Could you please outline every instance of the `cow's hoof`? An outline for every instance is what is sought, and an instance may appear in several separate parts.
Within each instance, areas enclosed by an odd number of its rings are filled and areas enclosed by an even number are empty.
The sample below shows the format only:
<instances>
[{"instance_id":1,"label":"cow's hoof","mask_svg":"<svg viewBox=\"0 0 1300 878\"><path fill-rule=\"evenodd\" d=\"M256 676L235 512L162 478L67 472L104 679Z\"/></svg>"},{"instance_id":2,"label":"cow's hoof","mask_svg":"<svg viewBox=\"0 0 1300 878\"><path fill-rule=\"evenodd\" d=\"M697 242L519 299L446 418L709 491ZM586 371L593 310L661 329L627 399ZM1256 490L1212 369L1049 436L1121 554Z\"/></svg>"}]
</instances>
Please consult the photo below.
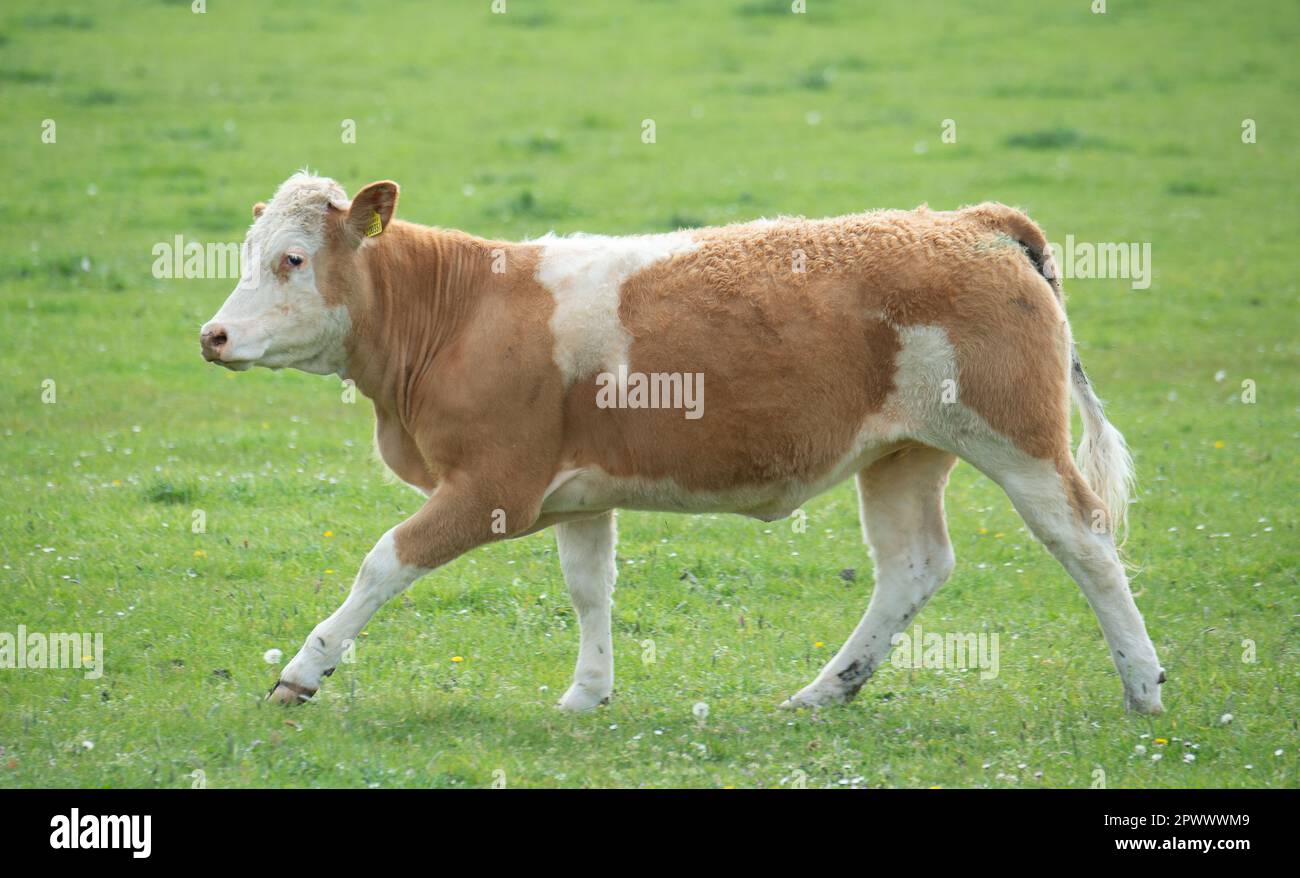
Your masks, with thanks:
<instances>
[{"instance_id":1,"label":"cow's hoof","mask_svg":"<svg viewBox=\"0 0 1300 878\"><path fill-rule=\"evenodd\" d=\"M849 694L842 689L825 684L814 683L806 687L779 705L780 709L791 710L820 707L835 704L842 704L849 700Z\"/></svg>"},{"instance_id":2,"label":"cow's hoof","mask_svg":"<svg viewBox=\"0 0 1300 878\"><path fill-rule=\"evenodd\" d=\"M587 711L609 702L610 698L610 692L587 688L584 684L574 683L560 699L557 706L562 710L575 713Z\"/></svg>"},{"instance_id":3,"label":"cow's hoof","mask_svg":"<svg viewBox=\"0 0 1300 878\"><path fill-rule=\"evenodd\" d=\"M1144 693L1135 693L1126 689L1124 701L1125 710L1143 715L1157 716L1163 713L1163 708L1160 691L1158 687L1148 687L1148 691Z\"/></svg>"},{"instance_id":4,"label":"cow's hoof","mask_svg":"<svg viewBox=\"0 0 1300 878\"><path fill-rule=\"evenodd\" d=\"M307 701L314 695L316 691L291 682L279 680L271 689L267 696L266 700L272 703L287 705L299 704Z\"/></svg>"}]
</instances>

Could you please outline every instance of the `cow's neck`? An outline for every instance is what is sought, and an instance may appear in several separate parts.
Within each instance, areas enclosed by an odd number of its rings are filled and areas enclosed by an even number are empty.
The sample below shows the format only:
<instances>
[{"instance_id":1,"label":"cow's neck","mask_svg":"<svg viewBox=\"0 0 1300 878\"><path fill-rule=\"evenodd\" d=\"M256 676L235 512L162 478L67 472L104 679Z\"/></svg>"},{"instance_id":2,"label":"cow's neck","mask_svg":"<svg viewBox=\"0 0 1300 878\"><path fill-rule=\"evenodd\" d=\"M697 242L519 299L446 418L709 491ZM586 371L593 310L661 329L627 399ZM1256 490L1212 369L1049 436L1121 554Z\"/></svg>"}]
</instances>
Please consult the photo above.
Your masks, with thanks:
<instances>
[{"instance_id":1,"label":"cow's neck","mask_svg":"<svg viewBox=\"0 0 1300 878\"><path fill-rule=\"evenodd\" d=\"M353 332L348 361L348 374L359 390L380 408L408 424L414 416L413 408L424 395L418 392L424 382L434 380L438 355L452 344L469 321L483 273L490 270L487 242L461 232L395 221L361 255L362 275L359 279L361 306L353 316Z\"/></svg>"}]
</instances>

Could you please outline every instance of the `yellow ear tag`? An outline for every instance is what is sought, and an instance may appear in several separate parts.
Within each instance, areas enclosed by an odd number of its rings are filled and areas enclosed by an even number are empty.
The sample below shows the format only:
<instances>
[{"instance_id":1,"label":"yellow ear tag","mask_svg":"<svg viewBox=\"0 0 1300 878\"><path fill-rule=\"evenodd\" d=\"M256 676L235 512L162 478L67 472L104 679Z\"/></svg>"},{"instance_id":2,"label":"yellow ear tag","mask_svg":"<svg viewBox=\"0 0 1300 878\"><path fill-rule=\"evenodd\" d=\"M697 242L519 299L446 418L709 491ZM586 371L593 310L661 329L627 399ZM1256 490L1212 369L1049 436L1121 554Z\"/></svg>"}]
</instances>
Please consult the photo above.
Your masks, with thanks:
<instances>
[{"instance_id":1,"label":"yellow ear tag","mask_svg":"<svg viewBox=\"0 0 1300 878\"><path fill-rule=\"evenodd\" d=\"M383 228L380 215L377 211L372 211L372 215L369 223L365 231L366 237L372 237L377 236L382 232Z\"/></svg>"}]
</instances>

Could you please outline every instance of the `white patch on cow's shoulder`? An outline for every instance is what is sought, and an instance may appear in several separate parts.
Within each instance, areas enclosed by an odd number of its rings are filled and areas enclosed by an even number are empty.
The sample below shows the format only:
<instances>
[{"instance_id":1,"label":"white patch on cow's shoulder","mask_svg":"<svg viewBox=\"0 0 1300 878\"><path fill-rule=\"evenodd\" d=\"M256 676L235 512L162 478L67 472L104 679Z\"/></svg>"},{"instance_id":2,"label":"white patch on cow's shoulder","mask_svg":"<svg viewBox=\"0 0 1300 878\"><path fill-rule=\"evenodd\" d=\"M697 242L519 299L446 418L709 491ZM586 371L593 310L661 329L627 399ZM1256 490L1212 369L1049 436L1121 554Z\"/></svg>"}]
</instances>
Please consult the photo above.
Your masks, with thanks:
<instances>
[{"instance_id":1,"label":"white patch on cow's shoulder","mask_svg":"<svg viewBox=\"0 0 1300 878\"><path fill-rule=\"evenodd\" d=\"M554 338L554 359L569 385L600 371L614 371L618 365L627 363L631 337L619 319L620 289L625 280L657 262L697 248L698 243L689 231L665 234L621 237L582 235L561 238L549 235L532 242L543 248L535 278L554 295L556 307L549 324Z\"/></svg>"}]
</instances>

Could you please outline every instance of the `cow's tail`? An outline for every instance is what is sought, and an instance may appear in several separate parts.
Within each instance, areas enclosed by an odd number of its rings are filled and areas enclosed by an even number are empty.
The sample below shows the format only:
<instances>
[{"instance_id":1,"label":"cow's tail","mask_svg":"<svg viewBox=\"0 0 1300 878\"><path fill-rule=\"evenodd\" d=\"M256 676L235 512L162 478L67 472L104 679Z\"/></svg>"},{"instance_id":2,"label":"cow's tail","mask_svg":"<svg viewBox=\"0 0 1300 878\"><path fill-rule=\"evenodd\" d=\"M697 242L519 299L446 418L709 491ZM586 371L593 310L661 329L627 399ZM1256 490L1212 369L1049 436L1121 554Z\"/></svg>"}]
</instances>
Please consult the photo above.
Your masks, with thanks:
<instances>
[{"instance_id":1,"label":"cow's tail","mask_svg":"<svg viewBox=\"0 0 1300 878\"><path fill-rule=\"evenodd\" d=\"M1084 430L1076 455L1076 464L1088 485L1104 504L1106 517L1105 527L1121 542L1127 526L1127 510L1134 487L1134 469L1130 453L1122 435L1105 417L1103 406L1086 376L1075 346L1070 344L1070 378L1072 397L1080 409ZM1023 250L1034 267L1046 280L1064 311L1064 296L1061 284L1061 276L1050 246L1042 230L1022 211L997 203L985 203L966 210L983 219L991 228L1013 239Z\"/></svg>"},{"instance_id":2,"label":"cow's tail","mask_svg":"<svg viewBox=\"0 0 1300 878\"><path fill-rule=\"evenodd\" d=\"M1105 417L1102 402L1095 393L1085 373L1076 348L1071 344L1071 381L1072 395L1080 410L1084 429L1076 454L1076 463L1087 483L1103 502L1107 517L1106 525L1120 543L1127 526L1127 509L1134 487L1134 469L1132 459L1124 437Z\"/></svg>"}]
</instances>

